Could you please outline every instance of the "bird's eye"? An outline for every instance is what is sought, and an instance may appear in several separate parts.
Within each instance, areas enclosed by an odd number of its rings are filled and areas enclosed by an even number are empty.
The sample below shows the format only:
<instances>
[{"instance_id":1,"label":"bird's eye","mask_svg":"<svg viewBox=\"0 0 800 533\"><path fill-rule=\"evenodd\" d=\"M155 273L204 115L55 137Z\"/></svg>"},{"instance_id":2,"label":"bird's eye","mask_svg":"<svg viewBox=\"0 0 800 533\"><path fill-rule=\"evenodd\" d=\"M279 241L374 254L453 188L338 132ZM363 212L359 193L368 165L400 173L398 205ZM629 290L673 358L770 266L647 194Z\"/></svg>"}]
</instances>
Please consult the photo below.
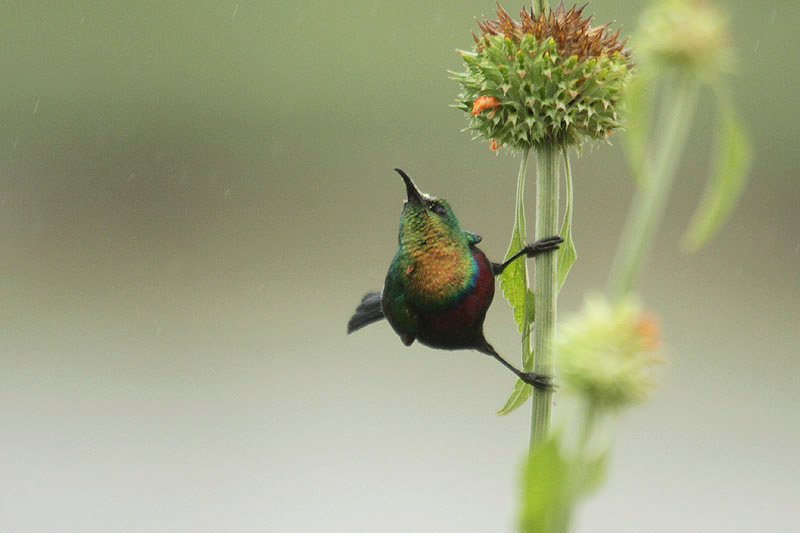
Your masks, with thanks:
<instances>
[{"instance_id":1,"label":"bird's eye","mask_svg":"<svg viewBox=\"0 0 800 533\"><path fill-rule=\"evenodd\" d=\"M431 211L435 213L440 216L445 216L446 214L446 209L441 203L437 202L433 202L430 206Z\"/></svg>"}]
</instances>

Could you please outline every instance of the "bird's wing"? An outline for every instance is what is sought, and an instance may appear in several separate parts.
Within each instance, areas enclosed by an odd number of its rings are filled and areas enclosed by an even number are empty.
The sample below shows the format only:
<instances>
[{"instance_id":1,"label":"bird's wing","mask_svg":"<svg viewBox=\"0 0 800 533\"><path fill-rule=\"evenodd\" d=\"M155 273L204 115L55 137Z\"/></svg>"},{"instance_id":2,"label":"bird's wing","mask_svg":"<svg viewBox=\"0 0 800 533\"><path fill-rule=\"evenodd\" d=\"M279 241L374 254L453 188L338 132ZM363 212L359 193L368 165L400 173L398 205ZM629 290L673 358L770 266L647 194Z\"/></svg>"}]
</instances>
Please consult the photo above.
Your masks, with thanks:
<instances>
[{"instance_id":1,"label":"bird's wing","mask_svg":"<svg viewBox=\"0 0 800 533\"><path fill-rule=\"evenodd\" d=\"M402 342L407 346L413 343L417 335L419 318L416 311L407 299L405 289L399 276L389 274L386 279L383 292L382 305L384 314L392 327L401 338Z\"/></svg>"}]
</instances>

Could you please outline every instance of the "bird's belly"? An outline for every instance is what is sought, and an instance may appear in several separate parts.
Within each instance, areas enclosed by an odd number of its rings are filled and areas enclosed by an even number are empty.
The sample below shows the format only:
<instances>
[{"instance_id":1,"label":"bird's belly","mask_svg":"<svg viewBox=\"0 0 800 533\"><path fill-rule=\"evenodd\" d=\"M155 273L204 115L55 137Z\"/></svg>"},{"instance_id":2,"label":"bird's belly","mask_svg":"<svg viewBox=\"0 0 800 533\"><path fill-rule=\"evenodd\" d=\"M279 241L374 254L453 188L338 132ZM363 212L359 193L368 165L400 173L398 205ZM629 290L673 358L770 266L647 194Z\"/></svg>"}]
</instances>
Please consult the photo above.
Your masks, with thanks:
<instances>
[{"instance_id":1,"label":"bird's belly","mask_svg":"<svg viewBox=\"0 0 800 533\"><path fill-rule=\"evenodd\" d=\"M480 302L468 296L463 303L449 311L439 314L429 314L420 316L420 330L418 336L420 342L436 347L450 348L469 347L481 329L489 302Z\"/></svg>"},{"instance_id":2,"label":"bird's belly","mask_svg":"<svg viewBox=\"0 0 800 533\"><path fill-rule=\"evenodd\" d=\"M440 348L454 348L471 347L476 339L481 333L485 316L494 296L494 277L491 271L491 266L485 256L475 258L481 260L479 275L472 290L460 298L455 306L443 311L424 313L420 313L420 326L417 338L421 343Z\"/></svg>"}]
</instances>

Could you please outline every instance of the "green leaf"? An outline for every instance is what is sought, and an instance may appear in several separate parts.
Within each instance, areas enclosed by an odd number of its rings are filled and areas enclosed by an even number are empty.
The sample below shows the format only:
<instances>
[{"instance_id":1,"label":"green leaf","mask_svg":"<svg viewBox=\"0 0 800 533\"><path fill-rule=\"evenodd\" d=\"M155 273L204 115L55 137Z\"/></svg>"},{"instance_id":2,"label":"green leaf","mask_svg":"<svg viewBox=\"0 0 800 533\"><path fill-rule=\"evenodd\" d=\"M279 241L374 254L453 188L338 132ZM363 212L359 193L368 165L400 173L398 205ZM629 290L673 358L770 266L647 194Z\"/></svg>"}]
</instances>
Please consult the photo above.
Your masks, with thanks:
<instances>
[{"instance_id":1,"label":"green leaf","mask_svg":"<svg viewBox=\"0 0 800 533\"><path fill-rule=\"evenodd\" d=\"M523 405L532 394L532 386L518 379L513 390L506 403L496 414L501 415L507 415Z\"/></svg>"},{"instance_id":2,"label":"green leaf","mask_svg":"<svg viewBox=\"0 0 800 533\"><path fill-rule=\"evenodd\" d=\"M526 294L527 286L526 265L524 260L516 260L506 267L504 271L500 274L500 286L505 297L513 309L515 321L517 323L518 329L522 332L526 323L525 318ZM515 224L510 244L505 259L510 258L524 246L522 240L519 229L517 224Z\"/></svg>"},{"instance_id":3,"label":"green leaf","mask_svg":"<svg viewBox=\"0 0 800 533\"><path fill-rule=\"evenodd\" d=\"M523 370L530 371L533 369L533 352L530 341L530 325L533 321L534 309L534 293L528 288L527 293L528 300L525 305L526 319L526 325L523 329L521 342L522 348ZM531 386L526 384L522 380L517 380L515 387L505 404L496 414L501 415L507 415L523 405L531 395L533 390Z\"/></svg>"},{"instance_id":4,"label":"green leaf","mask_svg":"<svg viewBox=\"0 0 800 533\"><path fill-rule=\"evenodd\" d=\"M752 149L746 132L738 117L727 93L717 88L717 99L720 108L721 130L717 142L713 175L707 184L705 191L682 242L682 246L687 253L696 251L715 235L724 223L745 187L752 157Z\"/></svg>"},{"instance_id":5,"label":"green leaf","mask_svg":"<svg viewBox=\"0 0 800 533\"><path fill-rule=\"evenodd\" d=\"M568 484L569 465L561 455L556 437L552 435L539 446L529 458L525 466L522 491L522 507L520 517L520 531L527 533L541 533L565 530L564 520L570 508Z\"/></svg>"},{"instance_id":6,"label":"green leaf","mask_svg":"<svg viewBox=\"0 0 800 533\"><path fill-rule=\"evenodd\" d=\"M577 255L572 235L573 190L572 177L569 156L566 148L562 148L565 168L566 190L567 197L565 213L560 235L565 240L558 249L557 272L557 284L559 291L563 285L570 270L576 259Z\"/></svg>"},{"instance_id":7,"label":"green leaf","mask_svg":"<svg viewBox=\"0 0 800 533\"><path fill-rule=\"evenodd\" d=\"M567 531L571 515L576 505L585 497L599 488L606 475L608 451L589 459L579 456L572 456L563 452L562 437L561 432L553 432L534 452L527 460L523 476L522 507L520 518L520 531L527 533L546 533Z\"/></svg>"},{"instance_id":8,"label":"green leaf","mask_svg":"<svg viewBox=\"0 0 800 533\"><path fill-rule=\"evenodd\" d=\"M526 306L528 302L525 294L528 290L527 267L525 260L520 259L513 262L500 274L500 285L505 297L513 308L515 321L520 332L524 333L527 324L526 317ZM520 175L518 179L515 212L515 221L508 250L505 257L506 261L524 247L526 224L523 201L525 172L527 165L527 153L521 162Z\"/></svg>"},{"instance_id":9,"label":"green leaf","mask_svg":"<svg viewBox=\"0 0 800 533\"><path fill-rule=\"evenodd\" d=\"M529 325L532 324L535 318L535 294L531 289L527 289L526 295L527 297L525 305L525 323ZM532 370L533 360L532 351L525 351L523 354L523 362L525 370ZM530 331L528 331L526 335L530 336Z\"/></svg>"},{"instance_id":10,"label":"green leaf","mask_svg":"<svg viewBox=\"0 0 800 533\"><path fill-rule=\"evenodd\" d=\"M513 309L515 321L522 336L522 349L523 369L527 371L531 370L533 366L533 355L530 346L530 325L533 320L534 308L534 293L528 288L526 260L522 258L511 263L499 276L501 288L505 297L509 302ZM525 152L520 165L520 173L518 178L515 211L515 222L512 232L511 240L505 259L508 259L523 248L525 236L524 193L524 182L528 156L529 152ZM532 391L531 387L518 380L514 389L503 407L497 413L503 415L510 413L525 403Z\"/></svg>"},{"instance_id":11,"label":"green leaf","mask_svg":"<svg viewBox=\"0 0 800 533\"><path fill-rule=\"evenodd\" d=\"M532 369L533 363L533 356L530 347L530 324L532 320L534 306L533 301L533 293L526 286L524 260L516 260L501 273L501 288L503 288L505 296L513 306L514 316L522 335L523 369L528 370ZM524 404L532 393L532 387L518 379L512 392L503 407L496 413L500 415L509 414ZM518 274L508 276L504 282L503 276L513 268ZM516 253L511 251L512 247L507 258ZM515 230L514 234L519 235ZM514 241L512 237L512 246Z\"/></svg>"}]
</instances>

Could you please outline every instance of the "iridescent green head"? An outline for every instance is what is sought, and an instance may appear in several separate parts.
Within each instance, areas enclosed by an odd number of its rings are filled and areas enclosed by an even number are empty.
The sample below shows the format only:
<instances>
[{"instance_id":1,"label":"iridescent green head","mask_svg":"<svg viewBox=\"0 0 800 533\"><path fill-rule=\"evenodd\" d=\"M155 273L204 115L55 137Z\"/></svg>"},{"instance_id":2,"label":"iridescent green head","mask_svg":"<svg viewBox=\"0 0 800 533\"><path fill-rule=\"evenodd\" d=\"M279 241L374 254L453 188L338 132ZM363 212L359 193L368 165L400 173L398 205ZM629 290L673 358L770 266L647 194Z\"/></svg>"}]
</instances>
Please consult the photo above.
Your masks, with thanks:
<instances>
[{"instance_id":1,"label":"iridescent green head","mask_svg":"<svg viewBox=\"0 0 800 533\"><path fill-rule=\"evenodd\" d=\"M417 308L430 310L449 305L469 288L476 270L470 246L480 240L480 236L462 231L456 218L447 202L420 192L409 177L401 169L395 169L402 177L406 185L407 199L402 212L398 237L399 243L397 252L387 275L386 287L403 286L401 295L404 302L412 302ZM393 296L390 289L387 295Z\"/></svg>"},{"instance_id":2,"label":"iridescent green head","mask_svg":"<svg viewBox=\"0 0 800 533\"><path fill-rule=\"evenodd\" d=\"M409 176L402 169L395 169L404 180L407 192L407 198L402 212L399 233L399 244L411 253L435 250L437 248L459 248L467 251L469 245L468 236L461 229L457 219L447 202L419 191Z\"/></svg>"}]
</instances>

